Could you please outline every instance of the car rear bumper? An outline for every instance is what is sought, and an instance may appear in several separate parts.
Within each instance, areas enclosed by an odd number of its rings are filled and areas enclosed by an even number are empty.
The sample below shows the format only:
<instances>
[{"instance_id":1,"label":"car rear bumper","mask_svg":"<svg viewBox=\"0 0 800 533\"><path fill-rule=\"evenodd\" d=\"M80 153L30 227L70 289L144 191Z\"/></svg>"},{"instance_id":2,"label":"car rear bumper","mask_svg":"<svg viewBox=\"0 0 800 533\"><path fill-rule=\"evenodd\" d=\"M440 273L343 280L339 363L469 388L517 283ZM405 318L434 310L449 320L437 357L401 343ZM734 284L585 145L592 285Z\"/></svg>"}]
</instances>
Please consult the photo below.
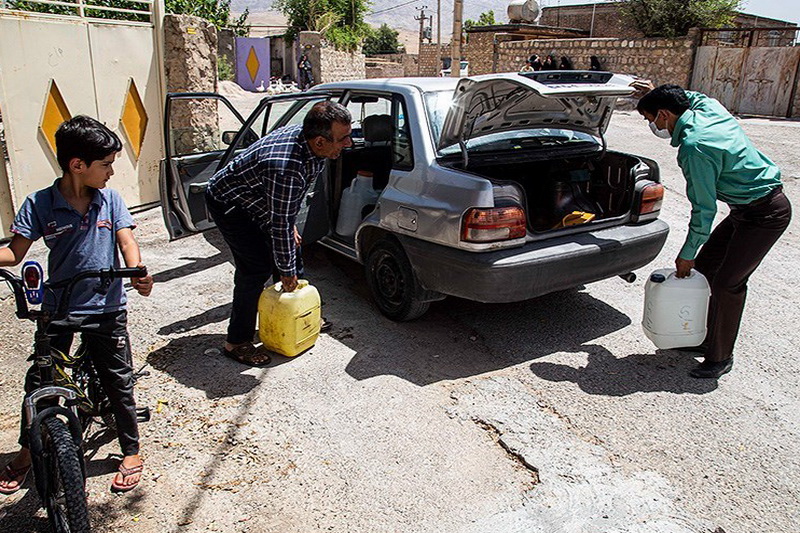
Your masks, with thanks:
<instances>
[{"instance_id":1,"label":"car rear bumper","mask_svg":"<svg viewBox=\"0 0 800 533\"><path fill-rule=\"evenodd\" d=\"M527 300L538 296L627 273L646 265L656 257L665 243L669 230L667 223L657 219L646 224L621 226L527 243L524 247L488 252L468 252L403 236L400 240L423 287L429 290L481 302L509 302Z\"/></svg>"}]
</instances>

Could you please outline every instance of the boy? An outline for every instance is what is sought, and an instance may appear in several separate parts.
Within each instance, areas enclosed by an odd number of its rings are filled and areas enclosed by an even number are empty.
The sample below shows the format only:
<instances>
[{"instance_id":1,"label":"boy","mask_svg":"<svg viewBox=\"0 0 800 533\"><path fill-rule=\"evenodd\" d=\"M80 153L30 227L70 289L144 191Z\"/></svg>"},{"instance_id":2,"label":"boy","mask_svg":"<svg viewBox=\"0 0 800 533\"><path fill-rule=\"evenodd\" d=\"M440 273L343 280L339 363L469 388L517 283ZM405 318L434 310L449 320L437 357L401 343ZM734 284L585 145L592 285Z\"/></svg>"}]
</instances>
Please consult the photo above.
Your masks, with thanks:
<instances>
[{"instance_id":1,"label":"boy","mask_svg":"<svg viewBox=\"0 0 800 533\"><path fill-rule=\"evenodd\" d=\"M105 188L113 173L112 163L122 146L116 134L94 119L84 116L77 116L61 124L55 135L58 162L64 175L51 186L28 196L13 221L11 230L14 235L9 245L0 249L0 266L14 266L22 261L34 241L42 236L48 249L48 273L51 282L58 282L79 272L120 266L115 244L121 251L126 267L141 266L140 250L132 232L134 222L117 191ZM112 490L122 492L133 489L139 483L143 466L139 453L138 434L129 341L127 331L126 297L120 279L114 280L107 289L98 289L98 279L78 282L73 291L67 318L53 323L50 328L52 347L65 352L69 350L74 332L81 332L106 393L111 401L124 457L111 486ZM31 459L23 420L19 442L22 449L0 473L0 494L12 494L21 488L30 469ZM152 291L152 276L132 279L132 286L144 297ZM26 375L25 392L31 392L38 383L38 370L33 366ZM42 308L53 309L55 304L53 295L46 295Z\"/></svg>"}]
</instances>

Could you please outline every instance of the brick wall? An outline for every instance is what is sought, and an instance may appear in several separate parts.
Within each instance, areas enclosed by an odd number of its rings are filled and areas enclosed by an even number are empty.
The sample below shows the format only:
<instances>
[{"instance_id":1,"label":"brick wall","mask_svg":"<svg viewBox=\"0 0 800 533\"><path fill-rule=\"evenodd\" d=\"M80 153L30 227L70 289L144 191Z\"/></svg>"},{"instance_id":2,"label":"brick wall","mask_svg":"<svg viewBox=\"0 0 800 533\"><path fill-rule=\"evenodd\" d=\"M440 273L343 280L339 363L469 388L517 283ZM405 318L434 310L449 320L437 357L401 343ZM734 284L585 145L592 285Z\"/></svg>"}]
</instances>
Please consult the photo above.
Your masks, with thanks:
<instances>
[{"instance_id":1,"label":"brick wall","mask_svg":"<svg viewBox=\"0 0 800 533\"><path fill-rule=\"evenodd\" d=\"M494 72L494 54L495 48L494 41L497 34L488 32L469 34L469 48L466 54L466 58L469 62L469 75L484 74Z\"/></svg>"},{"instance_id":2,"label":"brick wall","mask_svg":"<svg viewBox=\"0 0 800 533\"><path fill-rule=\"evenodd\" d=\"M449 47L423 43L419 51L418 76L438 76L441 70L442 63L441 59L444 49L448 51L447 55L449 55Z\"/></svg>"},{"instance_id":3,"label":"brick wall","mask_svg":"<svg viewBox=\"0 0 800 533\"><path fill-rule=\"evenodd\" d=\"M631 24L623 20L620 15L617 6L613 4L598 4L594 6L590 5L551 7L543 7L540 24L544 25L583 29L592 31L592 37L642 38L643 34ZM594 8L594 23L592 20Z\"/></svg>"},{"instance_id":4,"label":"brick wall","mask_svg":"<svg viewBox=\"0 0 800 533\"><path fill-rule=\"evenodd\" d=\"M299 44L301 52L307 55L312 64L312 71L315 84L338 81L366 78L365 63L365 56L360 51L354 52L348 52L337 50L321 38L319 32L301 32L299 36Z\"/></svg>"},{"instance_id":5,"label":"brick wall","mask_svg":"<svg viewBox=\"0 0 800 533\"><path fill-rule=\"evenodd\" d=\"M576 69L588 69L591 55L597 56L604 68L612 72L630 74L650 79L657 85L665 83L675 83L688 88L692 71L697 32L693 32L686 39L564 39L503 42L498 44L498 57L497 72L505 72L518 71L530 55L535 53L542 57L552 53L559 59L563 56L569 57Z\"/></svg>"}]
</instances>

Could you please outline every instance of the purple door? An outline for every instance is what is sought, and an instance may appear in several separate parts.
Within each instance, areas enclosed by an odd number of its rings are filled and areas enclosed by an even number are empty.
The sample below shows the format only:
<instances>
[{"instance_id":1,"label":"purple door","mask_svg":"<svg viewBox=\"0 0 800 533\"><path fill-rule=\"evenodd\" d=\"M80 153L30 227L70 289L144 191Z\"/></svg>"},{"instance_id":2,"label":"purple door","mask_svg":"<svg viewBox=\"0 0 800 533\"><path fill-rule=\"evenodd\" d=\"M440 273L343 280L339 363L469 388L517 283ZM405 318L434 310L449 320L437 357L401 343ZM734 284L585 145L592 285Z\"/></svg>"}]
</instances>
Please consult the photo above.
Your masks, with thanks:
<instances>
[{"instance_id":1,"label":"purple door","mask_svg":"<svg viewBox=\"0 0 800 533\"><path fill-rule=\"evenodd\" d=\"M270 86L270 46L268 38L258 38L236 37L236 82L244 89L250 91L263 91Z\"/></svg>"}]
</instances>

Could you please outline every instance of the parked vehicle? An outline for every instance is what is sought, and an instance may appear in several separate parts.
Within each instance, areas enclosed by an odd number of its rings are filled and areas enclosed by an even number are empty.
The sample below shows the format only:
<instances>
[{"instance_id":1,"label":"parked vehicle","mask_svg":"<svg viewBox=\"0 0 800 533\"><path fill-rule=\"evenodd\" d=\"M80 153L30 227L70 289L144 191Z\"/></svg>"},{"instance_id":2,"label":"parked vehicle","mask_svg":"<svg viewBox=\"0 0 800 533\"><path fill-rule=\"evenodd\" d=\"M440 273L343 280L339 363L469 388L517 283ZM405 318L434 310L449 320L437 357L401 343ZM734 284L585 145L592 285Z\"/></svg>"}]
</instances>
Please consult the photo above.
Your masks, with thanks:
<instances>
[{"instance_id":1,"label":"parked vehicle","mask_svg":"<svg viewBox=\"0 0 800 533\"><path fill-rule=\"evenodd\" d=\"M495 74L461 78L411 78L362 80L323 84L300 96L267 97L237 131L219 131L219 149L177 154L171 149L181 125L166 128L167 159L162 167L162 203L170 236L176 238L213 227L202 202L206 180L251 142L275 128L300 122L312 104L323 99L335 99L348 107L353 116L353 143L312 188L298 221L305 243L317 242L364 265L371 292L380 311L393 320L409 320L422 316L431 302L452 295L482 302L514 302L631 272L653 260L664 245L669 227L658 218L663 192L656 163L648 158L607 150L604 136L617 97L631 95L630 78L605 72L547 72ZM168 95L165 117L170 121L173 106L183 100L214 99L236 113L223 97L205 94ZM278 118L270 113L282 106Z\"/></svg>"},{"instance_id":2,"label":"parked vehicle","mask_svg":"<svg viewBox=\"0 0 800 533\"><path fill-rule=\"evenodd\" d=\"M17 318L36 322L33 358L40 376L40 385L24 401L24 423L28 432L34 478L37 491L48 516L50 528L54 533L87 533L91 530L85 488L86 474L83 456L83 436L95 420L115 430L110 403L102 387L85 346L82 342L73 354L61 352L51 347L48 333L51 323L66 317L72 290L77 282L87 279L99 279L99 285L117 278L147 276L146 268L122 268L83 272L54 286L44 283L42 270L38 263L31 261L24 265L22 278L5 269L0 269L0 278L8 283L15 299ZM41 304L44 292L56 288L64 288L54 312L29 308L28 304ZM137 409L139 421L150 420L149 408Z\"/></svg>"},{"instance_id":3,"label":"parked vehicle","mask_svg":"<svg viewBox=\"0 0 800 533\"><path fill-rule=\"evenodd\" d=\"M461 60L459 63L459 76L464 77L468 76L469 70L469 62L466 60ZM445 65L440 71L439 75L442 77L447 77L451 76L452 68L451 69L452 63Z\"/></svg>"}]
</instances>

